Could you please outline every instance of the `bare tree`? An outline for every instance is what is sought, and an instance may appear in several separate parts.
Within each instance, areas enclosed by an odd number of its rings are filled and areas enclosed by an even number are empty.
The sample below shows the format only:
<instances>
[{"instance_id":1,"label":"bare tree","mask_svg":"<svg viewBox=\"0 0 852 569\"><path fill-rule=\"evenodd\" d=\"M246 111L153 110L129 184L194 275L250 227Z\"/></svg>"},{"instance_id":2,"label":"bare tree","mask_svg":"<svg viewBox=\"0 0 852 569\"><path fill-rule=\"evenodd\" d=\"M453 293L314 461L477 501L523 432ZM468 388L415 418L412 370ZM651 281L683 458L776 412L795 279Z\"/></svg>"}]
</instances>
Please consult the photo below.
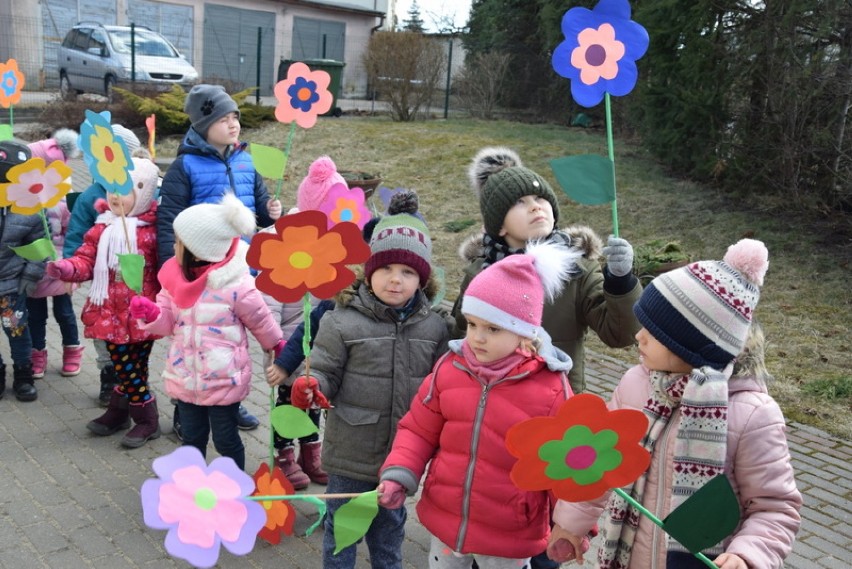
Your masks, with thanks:
<instances>
[{"instance_id":1,"label":"bare tree","mask_svg":"<svg viewBox=\"0 0 852 569\"><path fill-rule=\"evenodd\" d=\"M364 63L373 91L378 90L391 106L392 119L400 121L413 121L428 107L444 74L445 66L444 54L441 45L435 40L417 32L378 32L371 37L369 45L364 57Z\"/></svg>"},{"instance_id":2,"label":"bare tree","mask_svg":"<svg viewBox=\"0 0 852 569\"><path fill-rule=\"evenodd\" d=\"M504 52L491 51L477 54L469 57L464 68L454 83L460 103L473 116L489 119L493 118L494 110L499 100L509 67L510 55Z\"/></svg>"}]
</instances>

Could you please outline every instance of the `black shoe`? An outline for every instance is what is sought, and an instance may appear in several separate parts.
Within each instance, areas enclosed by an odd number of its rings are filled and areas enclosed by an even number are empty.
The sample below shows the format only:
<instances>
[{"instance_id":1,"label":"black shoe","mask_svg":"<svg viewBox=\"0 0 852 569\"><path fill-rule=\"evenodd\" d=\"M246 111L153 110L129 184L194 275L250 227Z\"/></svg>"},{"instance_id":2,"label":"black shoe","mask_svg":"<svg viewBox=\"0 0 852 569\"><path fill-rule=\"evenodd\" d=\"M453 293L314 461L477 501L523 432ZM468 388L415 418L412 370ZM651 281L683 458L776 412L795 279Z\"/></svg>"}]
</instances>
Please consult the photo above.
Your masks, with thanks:
<instances>
[{"instance_id":1,"label":"black shoe","mask_svg":"<svg viewBox=\"0 0 852 569\"><path fill-rule=\"evenodd\" d=\"M115 370L110 364L108 366L100 370L100 388L98 398L100 406L107 407L109 404L113 391L117 384L115 376Z\"/></svg>"},{"instance_id":2,"label":"black shoe","mask_svg":"<svg viewBox=\"0 0 852 569\"><path fill-rule=\"evenodd\" d=\"M13 387L16 397L19 401L29 402L37 399L37 390L34 385L34 380L31 363L21 365L15 364L13 367Z\"/></svg>"}]
</instances>

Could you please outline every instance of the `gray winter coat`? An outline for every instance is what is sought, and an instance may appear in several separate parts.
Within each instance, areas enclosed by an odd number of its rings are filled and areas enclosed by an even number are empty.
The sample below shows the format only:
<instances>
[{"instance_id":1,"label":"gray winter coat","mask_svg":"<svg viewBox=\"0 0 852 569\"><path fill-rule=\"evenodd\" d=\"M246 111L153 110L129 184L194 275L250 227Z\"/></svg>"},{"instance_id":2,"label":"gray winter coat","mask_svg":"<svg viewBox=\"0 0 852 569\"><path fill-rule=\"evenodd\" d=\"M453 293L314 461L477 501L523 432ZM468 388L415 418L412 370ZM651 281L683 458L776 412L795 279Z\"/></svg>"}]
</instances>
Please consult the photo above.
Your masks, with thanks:
<instances>
[{"instance_id":1,"label":"gray winter coat","mask_svg":"<svg viewBox=\"0 0 852 569\"><path fill-rule=\"evenodd\" d=\"M46 236L43 223L39 215L26 215L11 213L10 208L1 208L0 213L0 267L0 296L7 296L11 294L17 294L26 287L27 283L36 283L43 277L45 270L45 261L29 261L17 255L9 248L26 245Z\"/></svg>"},{"instance_id":2,"label":"gray winter coat","mask_svg":"<svg viewBox=\"0 0 852 569\"><path fill-rule=\"evenodd\" d=\"M395 310L378 301L369 291L366 285L357 283L357 288L348 288L336 298L337 308L324 314L311 352L310 375L317 379L321 390L329 399L333 407L328 413L321 462L327 472L359 480L379 483L379 470L390 450L398 422L407 411L422 381L431 371L434 364L447 349L449 333L444 319L430 309L429 303L423 292L419 290L414 312L403 321L399 321ZM304 365L295 372L294 378L305 374Z\"/></svg>"}]
</instances>

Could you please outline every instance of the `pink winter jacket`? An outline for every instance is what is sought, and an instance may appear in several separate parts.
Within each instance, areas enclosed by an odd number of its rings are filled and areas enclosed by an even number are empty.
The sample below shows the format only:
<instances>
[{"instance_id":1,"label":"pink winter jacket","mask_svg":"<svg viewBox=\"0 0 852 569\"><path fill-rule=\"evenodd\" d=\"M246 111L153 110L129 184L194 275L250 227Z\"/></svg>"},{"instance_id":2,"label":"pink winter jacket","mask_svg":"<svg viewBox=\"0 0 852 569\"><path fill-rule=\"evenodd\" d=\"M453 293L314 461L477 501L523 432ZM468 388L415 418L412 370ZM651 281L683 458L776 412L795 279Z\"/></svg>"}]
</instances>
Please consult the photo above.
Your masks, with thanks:
<instances>
[{"instance_id":1,"label":"pink winter jacket","mask_svg":"<svg viewBox=\"0 0 852 569\"><path fill-rule=\"evenodd\" d=\"M174 292L164 287L157 297L157 303L161 310L159 318L143 326L152 334L172 336L163 377L168 395L185 402L206 406L234 404L246 398L251 388L252 368L247 331L251 332L264 350L274 349L282 337L281 330L258 291L245 259L246 246L242 242L231 260L210 272L204 290L192 307L181 309L173 299Z\"/></svg>"},{"instance_id":2,"label":"pink winter jacket","mask_svg":"<svg viewBox=\"0 0 852 569\"><path fill-rule=\"evenodd\" d=\"M785 433L785 423L781 410L768 393L764 383L749 377L733 377L729 382L727 454L725 472L738 498L741 511L740 525L724 543L725 551L740 556L753 569L781 569L799 528L802 499L796 485ZM663 434L656 444L647 478L643 504L661 519L669 515L671 506L674 442L681 419L680 410L676 410ZM667 544L666 534L645 516L641 516L630 562L630 569L665 569ZM608 407L612 409L633 409L642 410L651 393L651 385L648 371L643 366L636 366L627 371L614 392ZM598 519L606 502L606 495L595 502L579 503L558 502L553 515L554 522L575 535L584 535Z\"/></svg>"}]
</instances>

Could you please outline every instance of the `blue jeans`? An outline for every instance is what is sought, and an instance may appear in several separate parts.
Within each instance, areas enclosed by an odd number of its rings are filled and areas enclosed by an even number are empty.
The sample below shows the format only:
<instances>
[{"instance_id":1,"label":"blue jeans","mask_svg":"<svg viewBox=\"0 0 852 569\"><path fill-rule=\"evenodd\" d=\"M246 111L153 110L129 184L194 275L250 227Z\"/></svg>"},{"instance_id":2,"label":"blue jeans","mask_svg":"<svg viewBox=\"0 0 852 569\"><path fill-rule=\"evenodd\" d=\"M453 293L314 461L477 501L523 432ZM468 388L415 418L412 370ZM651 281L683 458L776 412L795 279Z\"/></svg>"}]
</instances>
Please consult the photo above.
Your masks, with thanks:
<instances>
[{"instance_id":1,"label":"blue jeans","mask_svg":"<svg viewBox=\"0 0 852 569\"><path fill-rule=\"evenodd\" d=\"M65 294L52 297L53 315L59 327L63 346L75 346L80 344L79 339L77 321L70 295ZM27 298L27 305L29 312L29 324L33 347L37 350L43 350L46 346L46 331L48 315L48 298Z\"/></svg>"},{"instance_id":2,"label":"blue jeans","mask_svg":"<svg viewBox=\"0 0 852 569\"><path fill-rule=\"evenodd\" d=\"M21 297L16 294L0 297L0 324L9 340L11 356L14 364L21 366L31 363L32 342L28 322L28 312L26 302L26 297ZM1 356L0 358L0 365L4 364Z\"/></svg>"},{"instance_id":3,"label":"blue jeans","mask_svg":"<svg viewBox=\"0 0 852 569\"><path fill-rule=\"evenodd\" d=\"M184 445L196 447L206 458L206 450L211 431L214 446L221 456L232 458L240 469L245 470L245 449L238 430L239 402L224 406L215 405L211 406L204 406L178 401L177 405L181 420L182 441Z\"/></svg>"},{"instance_id":4,"label":"blue jeans","mask_svg":"<svg viewBox=\"0 0 852 569\"><path fill-rule=\"evenodd\" d=\"M402 546L405 534L404 527L407 517L406 507L392 510L379 507L378 512L365 536L370 556L372 569L402 569ZM327 515L325 520L323 542L323 569L350 569L355 567L357 543L345 548L334 556L335 545L334 534L334 513L350 499L328 499L327 504ZM365 482L338 475L330 474L326 493L360 493L375 490L378 482Z\"/></svg>"}]
</instances>

